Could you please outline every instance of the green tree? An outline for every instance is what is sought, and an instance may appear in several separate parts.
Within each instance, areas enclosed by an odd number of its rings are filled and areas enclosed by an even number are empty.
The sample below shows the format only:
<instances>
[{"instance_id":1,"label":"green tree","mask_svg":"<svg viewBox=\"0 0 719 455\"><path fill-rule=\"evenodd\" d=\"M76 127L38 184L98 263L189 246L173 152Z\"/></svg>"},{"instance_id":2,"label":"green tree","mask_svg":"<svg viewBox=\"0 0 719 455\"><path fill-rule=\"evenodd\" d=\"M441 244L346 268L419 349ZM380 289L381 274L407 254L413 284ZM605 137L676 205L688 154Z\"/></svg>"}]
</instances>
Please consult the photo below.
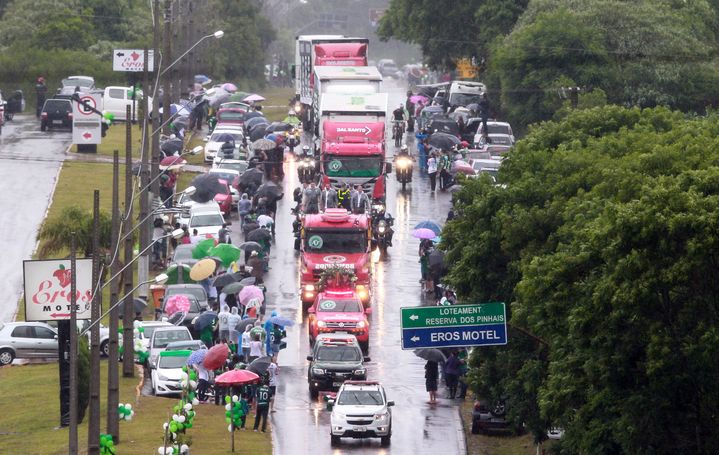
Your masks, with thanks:
<instances>
[{"instance_id":1,"label":"green tree","mask_svg":"<svg viewBox=\"0 0 719 455\"><path fill-rule=\"evenodd\" d=\"M509 345L475 350L471 359L471 386L485 398L508 398L510 417L516 426L524 423L540 441L549 425L562 426L567 431L557 450L562 453L635 454L712 453L719 442L713 421L719 404L718 367L713 357L719 348L719 282L716 266L719 250L719 172L713 165L719 157L716 139L718 115L696 119L661 108L640 110L610 106L573 112L560 121L544 123L532 128L501 167L498 187L487 179L468 182L457 195L458 218L447 224L442 241L452 267L447 281L455 285L462 299L473 301L503 300L511 303Z\"/></svg>"},{"instance_id":2,"label":"green tree","mask_svg":"<svg viewBox=\"0 0 719 455\"><path fill-rule=\"evenodd\" d=\"M53 253L69 252L74 232L78 252L84 253L87 258L91 255L92 247L92 239L93 217L92 212L84 210L76 206L70 206L58 216L45 221L38 235L40 242L38 255L44 258ZM109 250L111 242L111 220L108 214L100 211L100 245L103 250Z\"/></svg>"}]
</instances>

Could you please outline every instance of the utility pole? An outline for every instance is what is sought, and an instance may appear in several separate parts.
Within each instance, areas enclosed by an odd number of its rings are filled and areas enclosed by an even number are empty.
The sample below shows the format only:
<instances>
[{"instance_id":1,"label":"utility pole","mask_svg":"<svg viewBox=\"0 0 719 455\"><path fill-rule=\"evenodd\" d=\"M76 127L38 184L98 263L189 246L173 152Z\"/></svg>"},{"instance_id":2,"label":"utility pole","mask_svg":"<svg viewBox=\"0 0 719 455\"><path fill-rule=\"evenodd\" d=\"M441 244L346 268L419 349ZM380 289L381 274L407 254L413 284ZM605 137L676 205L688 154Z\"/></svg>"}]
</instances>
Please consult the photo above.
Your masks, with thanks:
<instances>
[{"instance_id":1,"label":"utility pole","mask_svg":"<svg viewBox=\"0 0 719 455\"><path fill-rule=\"evenodd\" d=\"M69 381L70 389L70 397L69 412L70 416L69 431L69 442L68 446L70 455L78 455L78 372L77 368L78 346L77 313L77 295L76 280L77 276L76 269L76 233L72 231L71 250L70 254L71 282L70 340L70 377Z\"/></svg>"},{"instance_id":2,"label":"utility pole","mask_svg":"<svg viewBox=\"0 0 719 455\"><path fill-rule=\"evenodd\" d=\"M99 455L100 431L100 367L99 322L101 312L102 300L100 269L101 258L99 240L100 226L99 222L100 202L100 190L94 190L93 209L92 254L92 279L93 293L91 307L91 320L93 324L90 330L90 391L88 427L88 455Z\"/></svg>"},{"instance_id":3,"label":"utility pole","mask_svg":"<svg viewBox=\"0 0 719 455\"><path fill-rule=\"evenodd\" d=\"M126 295L124 299L123 307L123 377L134 377L134 343L133 322L134 318L133 309L133 299L132 295L133 285L133 267L127 267L123 273L124 290ZM124 226L123 235L126 236L124 248L124 261L126 267L133 259L132 212L132 168L131 125L127 121L126 129L125 184L125 189ZM130 107L128 105L127 112L129 116Z\"/></svg>"},{"instance_id":4,"label":"utility pole","mask_svg":"<svg viewBox=\"0 0 719 455\"><path fill-rule=\"evenodd\" d=\"M159 100L157 96L153 98L152 113L152 120L151 124L153 133L150 138L152 149L152 161L150 179L153 182L150 189L153 199L158 197L159 193L159 180L157 177L159 173L159 159L160 155L159 136L159 131L155 131L159 128ZM154 71L159 72L159 62L160 34L159 25L160 13L159 15L160 4L160 0L154 0L154 19L153 21L156 25L153 35L153 46L155 50L154 55ZM156 91L155 83L153 83L153 91ZM152 80L157 82L159 79L156 77ZM162 63L166 62L163 56Z\"/></svg>"},{"instance_id":5,"label":"utility pole","mask_svg":"<svg viewBox=\"0 0 719 455\"><path fill-rule=\"evenodd\" d=\"M149 230L150 224L146 221L149 211L149 192L147 186L149 182L149 143L147 114L143 117L140 181L142 190L140 196L140 210L139 219L144 224L140 228L139 244L140 246L139 251L144 251L149 243ZM148 282L150 261L150 256L147 251L141 255L138 265L138 281L141 283ZM148 68L149 60L148 49L144 48L143 90L148 92ZM139 296L143 297L147 300L148 294L148 285L142 285L139 290ZM148 113L148 107L147 96L143 96L142 105L143 112Z\"/></svg>"},{"instance_id":6,"label":"utility pole","mask_svg":"<svg viewBox=\"0 0 719 455\"><path fill-rule=\"evenodd\" d=\"M182 16L182 1L173 2L172 14L172 30L171 53L174 55L179 55L183 50L179 47L183 41L182 31L186 27L185 25L179 26L180 19ZM178 62L176 66L171 69L172 77L172 94L173 100L178 100L181 98L180 71L182 62Z\"/></svg>"},{"instance_id":7,"label":"utility pole","mask_svg":"<svg viewBox=\"0 0 719 455\"><path fill-rule=\"evenodd\" d=\"M112 200L112 220L111 237L112 241L110 254L111 264L111 277L114 277L110 283L110 305L111 309L109 320L108 361L107 359L108 372L107 425L107 434L111 435L115 443L120 443L118 410L119 402L119 383L118 360L119 356L118 343L119 313L118 309L114 307L118 300L119 286L118 278L115 276L120 269L119 252L120 225L119 214L119 150L113 150L113 177Z\"/></svg>"},{"instance_id":8,"label":"utility pole","mask_svg":"<svg viewBox=\"0 0 719 455\"><path fill-rule=\"evenodd\" d=\"M166 68L172 62L171 49L171 12L172 0L165 0L164 3L163 48L162 65ZM171 71L165 71L163 79L163 123L165 123L163 130L164 134L169 134L169 123L167 120L171 117L170 108L171 100L170 93L171 87L170 83L171 75ZM159 69L155 68L157 72Z\"/></svg>"},{"instance_id":9,"label":"utility pole","mask_svg":"<svg viewBox=\"0 0 719 455\"><path fill-rule=\"evenodd\" d=\"M194 9L193 0L188 0L187 12L188 16L187 25L186 48L190 48L196 42L194 20ZM193 48L189 53L186 59L185 74L184 79L187 81L182 81L187 85L193 86L194 80L194 73L193 71L195 54Z\"/></svg>"}]
</instances>

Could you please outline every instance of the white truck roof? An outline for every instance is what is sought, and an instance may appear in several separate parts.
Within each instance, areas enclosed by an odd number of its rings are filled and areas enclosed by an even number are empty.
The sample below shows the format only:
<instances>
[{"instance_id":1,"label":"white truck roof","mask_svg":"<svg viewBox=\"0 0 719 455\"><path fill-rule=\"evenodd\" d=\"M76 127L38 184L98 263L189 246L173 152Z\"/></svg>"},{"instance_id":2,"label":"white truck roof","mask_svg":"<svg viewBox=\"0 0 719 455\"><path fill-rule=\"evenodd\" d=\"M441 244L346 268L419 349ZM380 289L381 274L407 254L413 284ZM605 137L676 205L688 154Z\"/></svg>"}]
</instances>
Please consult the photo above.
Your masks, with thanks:
<instances>
[{"instance_id":1,"label":"white truck roof","mask_svg":"<svg viewBox=\"0 0 719 455\"><path fill-rule=\"evenodd\" d=\"M364 113L373 113L382 115L386 115L388 103L388 93L378 93L363 95L355 95L326 93L321 98L320 110L322 113L331 112Z\"/></svg>"},{"instance_id":2,"label":"white truck roof","mask_svg":"<svg viewBox=\"0 0 719 455\"><path fill-rule=\"evenodd\" d=\"M322 81L329 80L337 80L382 81L383 77L376 67L372 66L316 66L314 69L317 79Z\"/></svg>"},{"instance_id":3,"label":"white truck roof","mask_svg":"<svg viewBox=\"0 0 719 455\"><path fill-rule=\"evenodd\" d=\"M336 39L345 38L345 36L343 35L300 35L295 38L298 40L311 40L332 39Z\"/></svg>"}]
</instances>

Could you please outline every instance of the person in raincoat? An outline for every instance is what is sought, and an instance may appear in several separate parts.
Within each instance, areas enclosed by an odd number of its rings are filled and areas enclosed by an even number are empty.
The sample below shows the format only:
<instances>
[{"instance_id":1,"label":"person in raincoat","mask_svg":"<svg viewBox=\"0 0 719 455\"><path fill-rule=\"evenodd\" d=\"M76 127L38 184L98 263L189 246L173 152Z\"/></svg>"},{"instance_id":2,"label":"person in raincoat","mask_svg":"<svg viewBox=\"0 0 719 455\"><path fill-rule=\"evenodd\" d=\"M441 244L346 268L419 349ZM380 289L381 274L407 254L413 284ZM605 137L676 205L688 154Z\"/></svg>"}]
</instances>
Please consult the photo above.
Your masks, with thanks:
<instances>
[{"instance_id":1,"label":"person in raincoat","mask_svg":"<svg viewBox=\"0 0 719 455\"><path fill-rule=\"evenodd\" d=\"M229 333L230 342L236 346L236 351L234 351L238 354L242 352L242 345L241 334L237 330L237 325L241 320L237 306L232 306L230 314L228 317Z\"/></svg>"},{"instance_id":2,"label":"person in raincoat","mask_svg":"<svg viewBox=\"0 0 719 455\"><path fill-rule=\"evenodd\" d=\"M290 110L289 112L288 110L288 115L282 121L291 125L296 128L297 127L301 124L300 120L297 116L294 110Z\"/></svg>"},{"instance_id":3,"label":"person in raincoat","mask_svg":"<svg viewBox=\"0 0 719 455\"><path fill-rule=\"evenodd\" d=\"M272 343L272 333L273 325L268 319L263 326L265 333L265 351L269 356L273 356ZM276 311L272 311L271 316L272 318L278 315Z\"/></svg>"},{"instance_id":4,"label":"person in raincoat","mask_svg":"<svg viewBox=\"0 0 719 455\"><path fill-rule=\"evenodd\" d=\"M200 340L205 344L208 349L213 346L213 340L214 332L216 328L216 319L213 323L208 325L200 331Z\"/></svg>"}]
</instances>

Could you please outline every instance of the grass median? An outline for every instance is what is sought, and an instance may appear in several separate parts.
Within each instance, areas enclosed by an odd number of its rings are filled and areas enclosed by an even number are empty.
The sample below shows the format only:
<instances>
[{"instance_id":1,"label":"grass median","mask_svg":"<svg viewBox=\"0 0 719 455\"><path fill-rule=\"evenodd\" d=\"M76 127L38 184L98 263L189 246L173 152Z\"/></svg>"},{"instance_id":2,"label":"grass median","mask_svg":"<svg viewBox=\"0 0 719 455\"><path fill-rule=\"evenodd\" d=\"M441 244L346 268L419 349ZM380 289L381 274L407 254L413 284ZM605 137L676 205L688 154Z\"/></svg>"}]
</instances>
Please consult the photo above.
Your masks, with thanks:
<instances>
[{"instance_id":1,"label":"grass median","mask_svg":"<svg viewBox=\"0 0 719 455\"><path fill-rule=\"evenodd\" d=\"M68 428L58 428L60 419L58 368L56 363L0 367L0 409L5 410L0 421L0 454L43 455L67 454ZM132 404L136 415L130 422L120 422L120 444L116 452L124 454L154 454L162 444L163 431L162 424L167 420L177 399L137 396L138 377L126 378L120 376L120 402ZM192 438L191 453L214 455L230 453L230 434L227 430L223 406L206 404L198 406L193 428L187 432ZM267 455L272 453L270 433L255 433L250 430L237 432L235 436L236 454ZM101 375L101 433L106 431L106 418L107 363L103 360ZM78 429L80 453L86 453L87 441L87 416ZM254 414L248 417L248 426L254 422Z\"/></svg>"}]
</instances>

